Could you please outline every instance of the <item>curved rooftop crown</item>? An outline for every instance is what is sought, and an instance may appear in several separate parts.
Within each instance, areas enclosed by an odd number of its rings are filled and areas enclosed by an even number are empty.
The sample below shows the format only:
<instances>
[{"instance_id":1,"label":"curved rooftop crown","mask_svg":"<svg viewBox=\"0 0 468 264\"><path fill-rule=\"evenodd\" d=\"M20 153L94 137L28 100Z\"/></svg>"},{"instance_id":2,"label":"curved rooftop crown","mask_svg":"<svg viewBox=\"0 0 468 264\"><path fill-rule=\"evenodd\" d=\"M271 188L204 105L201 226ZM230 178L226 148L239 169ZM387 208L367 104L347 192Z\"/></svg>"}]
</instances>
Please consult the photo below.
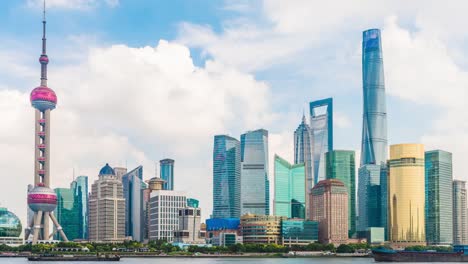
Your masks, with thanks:
<instances>
[{"instance_id":1,"label":"curved rooftop crown","mask_svg":"<svg viewBox=\"0 0 468 264\"><path fill-rule=\"evenodd\" d=\"M106 165L100 170L99 175L115 175L114 169L112 167L111 168L107 162Z\"/></svg>"}]
</instances>

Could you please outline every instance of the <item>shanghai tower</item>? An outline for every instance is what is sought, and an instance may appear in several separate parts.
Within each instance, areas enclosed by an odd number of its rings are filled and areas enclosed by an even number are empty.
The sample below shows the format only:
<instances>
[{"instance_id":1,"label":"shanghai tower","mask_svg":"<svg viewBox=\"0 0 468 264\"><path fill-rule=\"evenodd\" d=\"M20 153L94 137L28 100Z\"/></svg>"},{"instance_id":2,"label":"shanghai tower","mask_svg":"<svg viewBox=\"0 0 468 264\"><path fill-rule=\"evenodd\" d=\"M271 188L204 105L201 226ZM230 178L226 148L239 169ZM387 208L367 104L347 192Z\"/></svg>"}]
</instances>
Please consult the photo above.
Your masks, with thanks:
<instances>
[{"instance_id":1,"label":"shanghai tower","mask_svg":"<svg viewBox=\"0 0 468 264\"><path fill-rule=\"evenodd\" d=\"M362 53L362 67L363 89L363 123L362 138L361 161L361 165L371 164L380 165L386 161L387 157L387 120L385 90L383 63L381 40L381 34L379 29L370 29L363 32Z\"/></svg>"}]
</instances>

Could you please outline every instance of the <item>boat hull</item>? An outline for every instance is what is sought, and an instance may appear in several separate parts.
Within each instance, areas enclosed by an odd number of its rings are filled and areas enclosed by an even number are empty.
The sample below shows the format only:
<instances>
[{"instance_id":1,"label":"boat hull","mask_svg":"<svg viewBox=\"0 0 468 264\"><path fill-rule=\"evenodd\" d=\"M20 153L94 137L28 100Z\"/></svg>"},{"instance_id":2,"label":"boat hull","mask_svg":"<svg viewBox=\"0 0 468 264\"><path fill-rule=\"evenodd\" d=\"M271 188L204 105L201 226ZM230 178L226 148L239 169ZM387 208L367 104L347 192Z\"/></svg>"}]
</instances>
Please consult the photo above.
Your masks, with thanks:
<instances>
[{"instance_id":1,"label":"boat hull","mask_svg":"<svg viewBox=\"0 0 468 264\"><path fill-rule=\"evenodd\" d=\"M373 251L373 257L376 262L468 262L468 255L458 252L424 252L402 251Z\"/></svg>"}]
</instances>

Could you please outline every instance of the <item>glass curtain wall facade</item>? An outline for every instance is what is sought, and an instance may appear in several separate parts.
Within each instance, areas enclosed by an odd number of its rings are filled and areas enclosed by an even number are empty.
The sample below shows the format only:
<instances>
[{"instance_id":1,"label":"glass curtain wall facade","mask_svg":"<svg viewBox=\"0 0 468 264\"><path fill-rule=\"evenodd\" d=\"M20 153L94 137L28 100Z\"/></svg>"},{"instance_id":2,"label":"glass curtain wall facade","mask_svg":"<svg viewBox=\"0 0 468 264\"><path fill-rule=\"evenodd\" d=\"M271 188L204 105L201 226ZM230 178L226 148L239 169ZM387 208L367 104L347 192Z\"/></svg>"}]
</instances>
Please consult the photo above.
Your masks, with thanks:
<instances>
[{"instance_id":1,"label":"glass curtain wall facade","mask_svg":"<svg viewBox=\"0 0 468 264\"><path fill-rule=\"evenodd\" d=\"M88 212L89 214L88 207L89 198L88 183L88 176L78 176L72 184L72 188L74 192L75 199L77 203L78 217L79 217L78 222L78 235L77 239L81 239L86 240L88 239Z\"/></svg>"},{"instance_id":2,"label":"glass curtain wall facade","mask_svg":"<svg viewBox=\"0 0 468 264\"><path fill-rule=\"evenodd\" d=\"M262 215L269 215L269 200L270 202L269 192L268 139L268 131L260 128L259 130L251 131L241 135L241 215L248 213Z\"/></svg>"},{"instance_id":3,"label":"glass curtain wall facade","mask_svg":"<svg viewBox=\"0 0 468 264\"><path fill-rule=\"evenodd\" d=\"M315 221L305 220L299 220L291 219L289 220L283 220L282 223L281 230L283 245L291 246L292 245L307 245L318 241L319 222Z\"/></svg>"},{"instance_id":4,"label":"glass curtain wall facade","mask_svg":"<svg viewBox=\"0 0 468 264\"><path fill-rule=\"evenodd\" d=\"M348 236L350 237L354 235L356 231L356 197L355 156L355 152L346 150L335 150L326 153L326 175L327 179L337 179L344 183L348 191L348 207L349 211L348 216L348 225L349 231Z\"/></svg>"},{"instance_id":5,"label":"glass curtain wall facade","mask_svg":"<svg viewBox=\"0 0 468 264\"><path fill-rule=\"evenodd\" d=\"M274 179L275 183L274 202L274 216L285 216L289 218L295 218L306 219L306 212L305 208L306 204L305 179L305 168L304 164L298 164L292 165L282 158L275 154L274 161Z\"/></svg>"},{"instance_id":6,"label":"glass curtain wall facade","mask_svg":"<svg viewBox=\"0 0 468 264\"><path fill-rule=\"evenodd\" d=\"M313 176L314 180L314 185L320 181L326 179L325 157L325 153L333 150L333 101L331 97L326 99L310 102L310 123L312 143Z\"/></svg>"},{"instance_id":7,"label":"glass curtain wall facade","mask_svg":"<svg viewBox=\"0 0 468 264\"><path fill-rule=\"evenodd\" d=\"M163 185L163 190L174 190L174 163L175 161L171 159L162 159L164 160L160 160L160 178L164 180L165 182Z\"/></svg>"},{"instance_id":8,"label":"glass curtain wall facade","mask_svg":"<svg viewBox=\"0 0 468 264\"><path fill-rule=\"evenodd\" d=\"M305 193L307 198L310 192L314 184L313 175L312 146L311 135L311 130L310 126L306 123L306 119L303 115L302 121L298 128L294 131L294 164L304 164L305 168ZM306 199L306 215L309 216L309 199Z\"/></svg>"},{"instance_id":9,"label":"glass curtain wall facade","mask_svg":"<svg viewBox=\"0 0 468 264\"><path fill-rule=\"evenodd\" d=\"M421 245L425 245L425 181L424 146L421 144L400 144L390 146L390 153L388 181L388 204L389 210L388 219L389 239L391 243L400 246Z\"/></svg>"},{"instance_id":10,"label":"glass curtain wall facade","mask_svg":"<svg viewBox=\"0 0 468 264\"><path fill-rule=\"evenodd\" d=\"M453 245L464 245L468 244L468 239L467 216L467 197L466 182L459 180L454 180L453 183Z\"/></svg>"},{"instance_id":11,"label":"glass curtain wall facade","mask_svg":"<svg viewBox=\"0 0 468 264\"><path fill-rule=\"evenodd\" d=\"M426 151L425 156L426 206L426 239L428 244L435 245L450 245L453 241L453 223L452 219L453 213L453 193L452 188L453 184L452 169L452 153L440 150L435 150L433 151Z\"/></svg>"},{"instance_id":12,"label":"glass curtain wall facade","mask_svg":"<svg viewBox=\"0 0 468 264\"><path fill-rule=\"evenodd\" d=\"M240 183L241 171L240 143L237 139L224 135L218 135L214 137L213 160L213 218L240 218L240 195L241 187Z\"/></svg>"},{"instance_id":13,"label":"glass curtain wall facade","mask_svg":"<svg viewBox=\"0 0 468 264\"><path fill-rule=\"evenodd\" d=\"M132 237L133 240L142 242L144 238L144 231L143 198L144 183L141 179L143 178L143 166L139 166L126 174L122 176L123 192L125 200L125 237Z\"/></svg>"},{"instance_id":14,"label":"glass curtain wall facade","mask_svg":"<svg viewBox=\"0 0 468 264\"><path fill-rule=\"evenodd\" d=\"M56 188L55 191L57 195L57 206L54 212L55 215L62 227L64 232L67 234L67 238L71 241L79 237L79 219L80 221L78 206L75 196L74 190L70 188ZM55 235L55 240L61 240L61 236L57 232Z\"/></svg>"},{"instance_id":15,"label":"glass curtain wall facade","mask_svg":"<svg viewBox=\"0 0 468 264\"><path fill-rule=\"evenodd\" d=\"M368 164L374 164L379 165L386 162L387 156L387 118L383 61L380 29L371 29L363 32L362 53L362 67L363 89L363 124L362 137L361 160L361 165Z\"/></svg>"},{"instance_id":16,"label":"glass curtain wall facade","mask_svg":"<svg viewBox=\"0 0 468 264\"><path fill-rule=\"evenodd\" d=\"M358 208L359 218L357 230L364 235L368 228L375 227L386 227L386 211L387 213L386 194L386 166L370 164L366 164L359 168L358 175L358 195L359 199Z\"/></svg>"}]
</instances>

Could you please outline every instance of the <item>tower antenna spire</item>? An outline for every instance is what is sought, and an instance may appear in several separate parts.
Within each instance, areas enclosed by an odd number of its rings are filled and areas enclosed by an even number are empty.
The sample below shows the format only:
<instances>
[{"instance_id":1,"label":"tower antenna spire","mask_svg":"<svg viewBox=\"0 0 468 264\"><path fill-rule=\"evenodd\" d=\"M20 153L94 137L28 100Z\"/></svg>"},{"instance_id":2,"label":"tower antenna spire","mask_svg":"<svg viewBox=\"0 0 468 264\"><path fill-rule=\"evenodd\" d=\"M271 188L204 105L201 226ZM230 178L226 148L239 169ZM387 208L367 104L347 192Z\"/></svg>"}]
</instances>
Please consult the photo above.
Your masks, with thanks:
<instances>
[{"instance_id":1,"label":"tower antenna spire","mask_svg":"<svg viewBox=\"0 0 468 264\"><path fill-rule=\"evenodd\" d=\"M43 26L42 49L42 53L40 57L39 61L41 65L41 86L47 86L47 65L49 61L48 57L46 53L46 1L44 0L43 3L43 22L42 20Z\"/></svg>"}]
</instances>

